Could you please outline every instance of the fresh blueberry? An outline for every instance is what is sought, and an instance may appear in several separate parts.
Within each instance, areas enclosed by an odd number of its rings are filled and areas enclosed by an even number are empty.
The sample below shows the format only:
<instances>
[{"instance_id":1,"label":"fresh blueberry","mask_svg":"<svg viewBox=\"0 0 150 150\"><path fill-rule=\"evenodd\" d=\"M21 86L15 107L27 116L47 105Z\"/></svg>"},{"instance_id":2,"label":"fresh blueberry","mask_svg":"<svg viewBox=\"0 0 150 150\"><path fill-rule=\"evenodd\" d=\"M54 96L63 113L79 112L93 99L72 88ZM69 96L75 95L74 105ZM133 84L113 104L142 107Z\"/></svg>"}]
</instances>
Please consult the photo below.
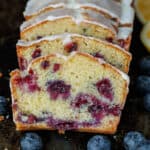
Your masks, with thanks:
<instances>
[{"instance_id":1,"label":"fresh blueberry","mask_svg":"<svg viewBox=\"0 0 150 150\"><path fill-rule=\"evenodd\" d=\"M8 102L5 97L1 96L0 97L0 115L6 115L8 111Z\"/></svg>"},{"instance_id":2,"label":"fresh blueberry","mask_svg":"<svg viewBox=\"0 0 150 150\"><path fill-rule=\"evenodd\" d=\"M146 56L148 57L145 57L141 60L139 64L140 70L142 74L150 75L150 56Z\"/></svg>"},{"instance_id":3,"label":"fresh blueberry","mask_svg":"<svg viewBox=\"0 0 150 150\"><path fill-rule=\"evenodd\" d=\"M43 149L43 145L41 137L37 134L35 133L28 133L24 134L24 135L21 139L20 144L21 150L42 150Z\"/></svg>"},{"instance_id":4,"label":"fresh blueberry","mask_svg":"<svg viewBox=\"0 0 150 150\"><path fill-rule=\"evenodd\" d=\"M97 135L93 137L88 141L87 148L87 150L111 150L111 144L110 140L105 136Z\"/></svg>"},{"instance_id":5,"label":"fresh blueberry","mask_svg":"<svg viewBox=\"0 0 150 150\"><path fill-rule=\"evenodd\" d=\"M147 93L144 97L144 108L148 111L150 112L150 92L148 95Z\"/></svg>"},{"instance_id":6,"label":"fresh blueberry","mask_svg":"<svg viewBox=\"0 0 150 150\"><path fill-rule=\"evenodd\" d=\"M142 142L137 146L136 150L150 150L150 141L148 140L146 140Z\"/></svg>"},{"instance_id":7,"label":"fresh blueberry","mask_svg":"<svg viewBox=\"0 0 150 150\"><path fill-rule=\"evenodd\" d=\"M136 81L136 88L137 92L141 95L146 95L144 94L150 93L150 77L148 76L139 76Z\"/></svg>"},{"instance_id":8,"label":"fresh blueberry","mask_svg":"<svg viewBox=\"0 0 150 150\"><path fill-rule=\"evenodd\" d=\"M144 136L142 136L144 135L138 132L132 131L130 132L129 132L125 135L123 143L124 143L125 150L136 150L136 148L139 144L145 140Z\"/></svg>"}]
</instances>

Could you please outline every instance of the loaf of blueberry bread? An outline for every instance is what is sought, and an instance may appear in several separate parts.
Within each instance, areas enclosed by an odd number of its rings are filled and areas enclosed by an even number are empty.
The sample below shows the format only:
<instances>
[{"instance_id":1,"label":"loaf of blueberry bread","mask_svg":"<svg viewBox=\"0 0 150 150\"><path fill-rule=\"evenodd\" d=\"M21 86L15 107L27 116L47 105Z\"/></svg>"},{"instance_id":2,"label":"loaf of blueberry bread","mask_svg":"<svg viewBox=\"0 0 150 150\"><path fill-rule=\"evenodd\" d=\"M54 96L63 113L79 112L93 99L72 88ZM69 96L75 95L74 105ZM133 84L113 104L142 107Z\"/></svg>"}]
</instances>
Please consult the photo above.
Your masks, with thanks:
<instances>
[{"instance_id":1,"label":"loaf of blueberry bread","mask_svg":"<svg viewBox=\"0 0 150 150\"><path fill-rule=\"evenodd\" d=\"M76 34L60 34L62 35L58 35L46 37L41 38L41 39L29 42L23 41L18 41L17 46L17 53L19 65L21 70L23 70L27 69L28 64L34 59L41 56L45 56L50 54L53 53L57 53L65 55L69 55L72 51L76 51L88 53L96 57L99 57L103 59L107 62L111 64L121 70L127 73L128 73L131 60L131 54L126 51L120 47L116 45L109 42L94 38L80 35Z\"/></svg>"},{"instance_id":2,"label":"loaf of blueberry bread","mask_svg":"<svg viewBox=\"0 0 150 150\"><path fill-rule=\"evenodd\" d=\"M10 84L12 96L12 104L14 121L18 130L36 130L40 129L44 130L57 130L63 133L67 130L74 130L82 132L89 132L106 133L111 134L115 132L117 128L128 91L129 78L126 74L106 63L102 60L85 53L74 52L68 56L64 56L56 54L52 54L34 59L29 65L26 73L19 70L14 70L11 74Z\"/></svg>"},{"instance_id":3,"label":"loaf of blueberry bread","mask_svg":"<svg viewBox=\"0 0 150 150\"><path fill-rule=\"evenodd\" d=\"M24 13L25 19L36 18L38 19L32 19L29 21L25 22L22 26L22 30L25 28L23 27L30 26L34 21L34 25L37 24L45 24L45 21L49 20L49 21L56 16L56 13L61 18L63 17L64 13L62 13L58 14L59 9L62 10L68 8L81 11L81 13L75 11L74 16L70 13L67 14L68 17L68 14L75 19L72 23L72 20L70 23L77 25L76 22L81 23L79 28L84 30L81 32L83 33L79 32L78 33L86 35L94 36L106 39L113 40L122 47L128 50L130 45L131 39L131 35L133 26L134 10L132 6L132 0L118 0L120 1L112 0L92 0L94 1L86 0L65 0L61 1L57 0L46 0L37 2L36 0L29 0ZM99 29L98 26L92 27L95 29L90 30L88 24L88 27L83 28L83 23L87 18L87 16L85 17L85 13L86 15L88 14L88 18L91 22L91 17L94 22L96 18L96 22L100 25ZM111 34L105 31L107 29L100 28L102 24L110 29L114 29L109 27L112 25L114 26L117 33L117 37L113 37L115 36ZM44 14L48 14L54 17L48 17L51 18L50 20L45 18L41 17ZM57 23L53 20L54 21L50 26L55 26ZM74 29L69 29L70 30L67 32L71 32L75 33ZM66 26L71 28L71 26L69 26L69 21ZM80 18L80 14L84 15L84 17ZM32 29L27 32L34 30ZM108 25L109 21L111 23ZM40 35L36 37L41 37ZM61 20L61 25L62 23L62 19ZM84 25L87 26L85 23ZM52 31L47 34L51 33ZM97 34L94 33L97 32ZM48 13L51 12L50 14ZM87 30L86 32L84 31Z\"/></svg>"},{"instance_id":4,"label":"loaf of blueberry bread","mask_svg":"<svg viewBox=\"0 0 150 150\"><path fill-rule=\"evenodd\" d=\"M40 15L34 18L24 22L21 26L21 39L30 41L33 40L37 39L44 36L50 35L61 34L66 32L71 33L76 33L84 35L91 36L104 39L111 39L111 40L115 38L117 34L117 30L119 23L117 21L107 17L103 14L93 10L88 9L78 8L74 9L65 7L65 8L54 9L54 10L43 13Z\"/></svg>"}]
</instances>

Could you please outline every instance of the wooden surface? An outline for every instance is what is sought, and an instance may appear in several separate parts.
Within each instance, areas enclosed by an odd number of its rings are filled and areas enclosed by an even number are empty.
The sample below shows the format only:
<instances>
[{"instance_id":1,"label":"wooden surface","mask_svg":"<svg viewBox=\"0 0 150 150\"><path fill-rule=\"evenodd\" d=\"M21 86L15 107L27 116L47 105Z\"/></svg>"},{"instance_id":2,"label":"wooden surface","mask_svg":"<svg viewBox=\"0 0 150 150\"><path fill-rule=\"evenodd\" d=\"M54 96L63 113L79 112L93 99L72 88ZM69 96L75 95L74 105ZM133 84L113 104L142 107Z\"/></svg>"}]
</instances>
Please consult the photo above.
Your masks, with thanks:
<instances>
[{"instance_id":1,"label":"wooden surface","mask_svg":"<svg viewBox=\"0 0 150 150\"><path fill-rule=\"evenodd\" d=\"M130 72L131 82L130 87L130 91L125 108L123 112L121 122L118 131L115 135L109 136L112 142L112 149L117 150L123 150L122 144L122 140L125 133L132 130L141 131L146 135L144 136L150 137L150 114L144 111L142 104L142 98L138 97L135 88L134 83L136 78L139 74L138 67L138 63L141 58L147 54L139 39L139 36L141 28L141 24L136 19L134 27L133 38L132 42L131 51L133 55L133 60L131 66ZM0 79L0 95L10 98L9 81L9 72L14 69L18 67L17 64L15 45L19 36L19 27L23 20L22 12L23 12L25 5L25 0L6 0L1 2L0 9L0 68L3 71L4 75L2 79ZM37 132L42 136L46 150L85 150L88 139L96 134L68 132L64 135L58 135L57 132L42 131ZM9 150L19 150L19 140L22 133L15 131L15 127L13 123L11 113L11 108L7 119L0 123L0 150L4 150L6 148ZM11 107L11 101L10 104Z\"/></svg>"}]
</instances>

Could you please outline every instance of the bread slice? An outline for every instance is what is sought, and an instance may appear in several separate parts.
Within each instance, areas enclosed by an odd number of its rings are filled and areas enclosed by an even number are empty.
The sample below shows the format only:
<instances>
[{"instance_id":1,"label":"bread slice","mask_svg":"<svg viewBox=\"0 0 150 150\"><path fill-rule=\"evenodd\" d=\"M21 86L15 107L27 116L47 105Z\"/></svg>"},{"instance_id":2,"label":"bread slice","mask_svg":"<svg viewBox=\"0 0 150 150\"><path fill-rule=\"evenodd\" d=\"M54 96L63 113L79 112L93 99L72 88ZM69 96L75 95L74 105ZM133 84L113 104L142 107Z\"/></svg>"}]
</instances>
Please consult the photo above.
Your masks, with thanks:
<instances>
[{"instance_id":1,"label":"bread slice","mask_svg":"<svg viewBox=\"0 0 150 150\"><path fill-rule=\"evenodd\" d=\"M83 36L76 34L60 34L62 35L58 35L47 37L41 38L40 40L36 40L31 42L22 41L18 41L17 46L17 53L19 65L21 70L25 70L30 62L34 59L40 56L44 56L48 55L52 53L59 53L65 55L69 55L72 51L76 51L88 53L96 57L98 57L102 58L107 62L121 70L127 73L128 73L129 69L129 66L132 58L131 54L126 51L120 47L116 45L110 43L106 41L102 41L102 40L90 37Z\"/></svg>"},{"instance_id":2,"label":"bread slice","mask_svg":"<svg viewBox=\"0 0 150 150\"><path fill-rule=\"evenodd\" d=\"M77 9L63 8L58 8L60 9L56 9L49 12L43 13L39 16L35 18L25 22L21 25L21 39L29 41L37 39L44 36L60 34L67 32L70 33L77 33L82 35L91 36L104 39L113 39L116 37L118 25L119 23L115 20L108 18L104 15L96 11L88 9L80 9L82 8Z\"/></svg>"},{"instance_id":3,"label":"bread slice","mask_svg":"<svg viewBox=\"0 0 150 150\"><path fill-rule=\"evenodd\" d=\"M75 52L67 57L60 55L55 54L43 57L40 57L32 61L28 67L27 72L23 72L16 70L11 73L10 85L11 89L12 99L13 116L16 126L17 130L59 130L59 132L64 132L67 130L74 130L82 132L92 132L113 134L116 130L120 119L121 112L124 106L128 90L129 79L127 75L103 61L92 56L84 53Z\"/></svg>"}]
</instances>

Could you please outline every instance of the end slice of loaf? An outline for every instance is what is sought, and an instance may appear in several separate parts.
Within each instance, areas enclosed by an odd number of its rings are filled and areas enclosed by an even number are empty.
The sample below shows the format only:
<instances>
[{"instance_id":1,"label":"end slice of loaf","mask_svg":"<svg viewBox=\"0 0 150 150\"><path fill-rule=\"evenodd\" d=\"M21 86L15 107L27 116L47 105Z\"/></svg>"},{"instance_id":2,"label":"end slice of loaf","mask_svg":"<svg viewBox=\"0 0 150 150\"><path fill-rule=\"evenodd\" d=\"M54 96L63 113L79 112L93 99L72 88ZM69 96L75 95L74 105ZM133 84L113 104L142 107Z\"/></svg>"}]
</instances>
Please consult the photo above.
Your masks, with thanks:
<instances>
[{"instance_id":1,"label":"end slice of loaf","mask_svg":"<svg viewBox=\"0 0 150 150\"><path fill-rule=\"evenodd\" d=\"M47 37L41 38L40 40L36 40L31 42L21 41L18 42L17 47L17 52L19 65L21 70L25 70L30 62L34 59L41 56L45 56L50 54L53 53L59 53L65 55L69 55L72 51L76 51L88 53L96 57L99 57L103 59L107 62L116 67L124 72L128 73L130 64L132 58L131 54L126 51L120 47L114 44L112 44L106 41L102 41L102 40L90 37L83 36L76 34L61 34L63 35L58 35Z\"/></svg>"},{"instance_id":2,"label":"end slice of loaf","mask_svg":"<svg viewBox=\"0 0 150 150\"><path fill-rule=\"evenodd\" d=\"M127 75L115 68L101 60L84 53L74 53L67 57L60 55L51 55L43 57L38 58L32 61L28 67L28 73L23 72L16 70L11 73L11 77L10 84L12 96L13 117L16 125L17 130L58 130L61 132L68 130L76 130L82 132L89 132L106 133L111 134L115 132L117 128L120 118L121 112L123 108L125 103L128 90L129 79Z\"/></svg>"}]
</instances>

